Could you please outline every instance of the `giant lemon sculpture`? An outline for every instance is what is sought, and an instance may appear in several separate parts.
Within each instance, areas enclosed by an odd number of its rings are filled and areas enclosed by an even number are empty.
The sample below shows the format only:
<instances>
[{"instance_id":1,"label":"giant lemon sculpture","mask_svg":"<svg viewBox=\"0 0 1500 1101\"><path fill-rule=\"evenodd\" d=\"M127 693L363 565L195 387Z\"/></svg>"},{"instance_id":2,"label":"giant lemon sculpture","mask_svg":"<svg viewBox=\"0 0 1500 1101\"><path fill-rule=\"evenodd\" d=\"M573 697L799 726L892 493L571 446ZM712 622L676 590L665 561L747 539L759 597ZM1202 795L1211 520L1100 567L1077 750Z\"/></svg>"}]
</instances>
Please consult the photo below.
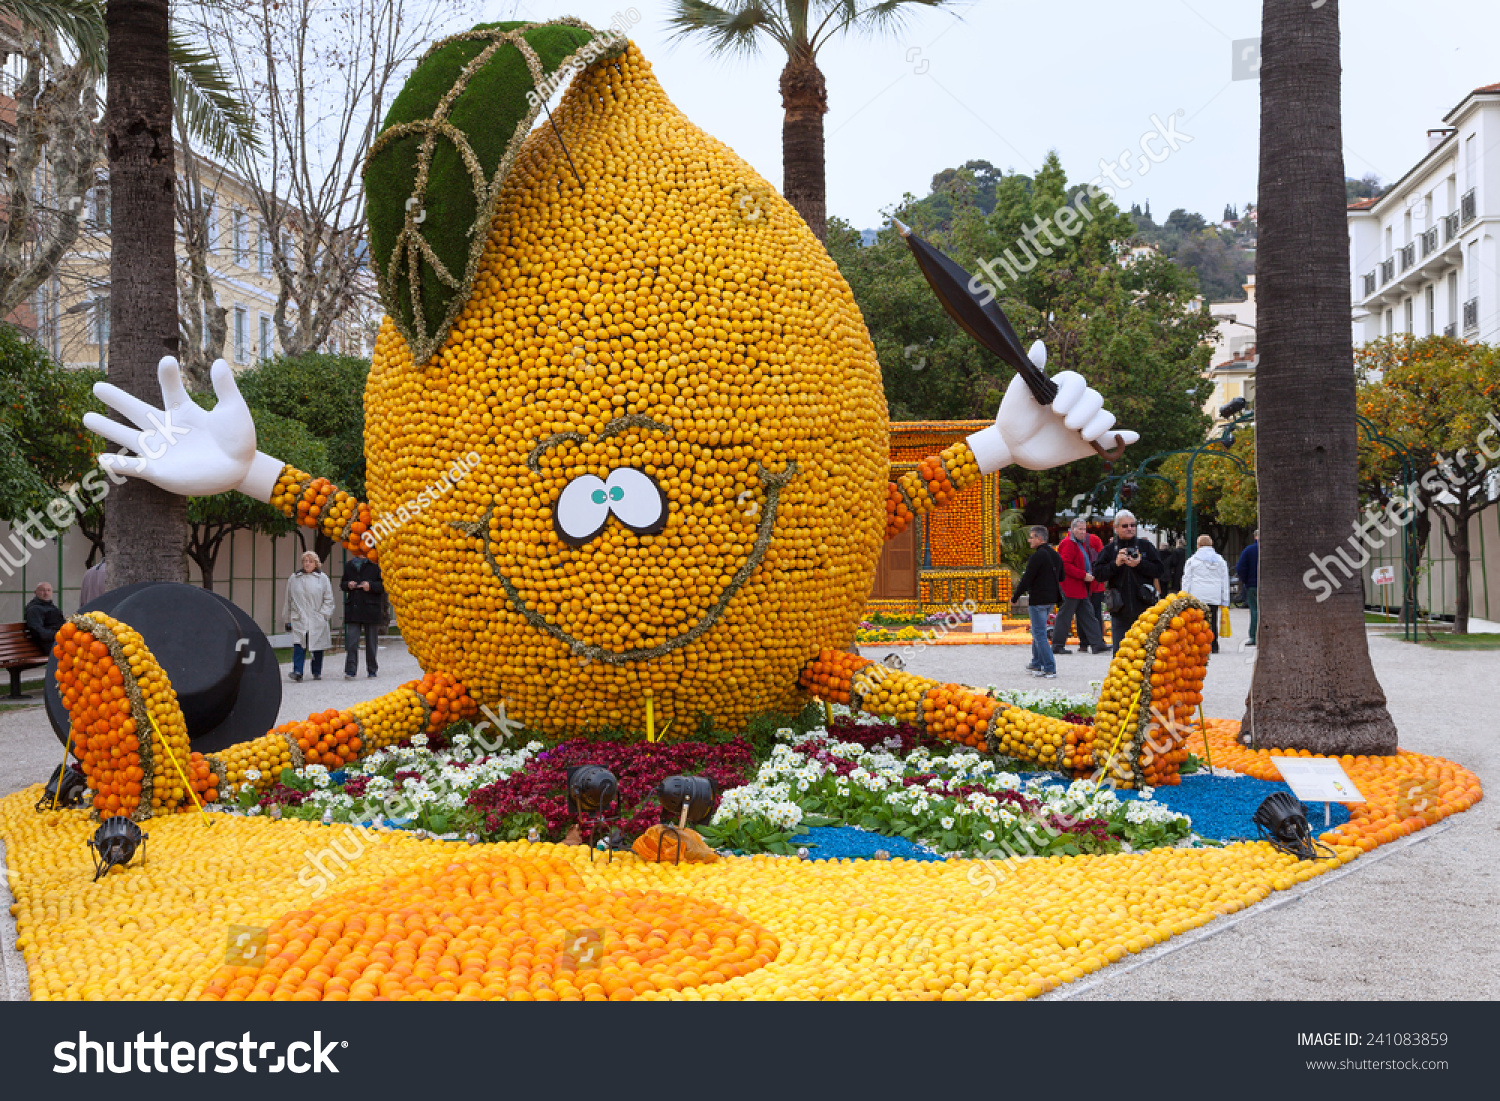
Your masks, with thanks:
<instances>
[{"instance_id":1,"label":"giant lemon sculpture","mask_svg":"<svg viewBox=\"0 0 1500 1101\"><path fill-rule=\"evenodd\" d=\"M389 316L380 329L366 395L368 504L254 449L254 430L226 364L212 372L220 403L208 412L185 400L174 360L161 364L164 402L190 431L160 457L99 462L178 492L204 494L239 488L379 562L406 641L428 677L348 714L328 712L215 762L219 782L239 783L274 756L333 762L486 703L537 729L642 728L648 699L659 722L712 719L736 729L755 713L800 708L809 691L942 728L969 745L995 744L1003 704L915 677L878 675L847 654L884 539L979 476L1015 462L1038 470L1088 456L1115 421L1077 373L1057 374L1058 398L1043 407L1014 379L993 425L889 483L886 409L875 352L846 282L796 212L727 147L700 131L670 103L635 46L572 21L484 26L436 45L407 83L367 168L373 248ZM149 431L150 406L103 383L97 394ZM550 120L530 131L548 83L580 70ZM1065 731L1031 724L1039 760L1063 761ZM91 414L88 427L140 453L143 433Z\"/></svg>"}]
</instances>

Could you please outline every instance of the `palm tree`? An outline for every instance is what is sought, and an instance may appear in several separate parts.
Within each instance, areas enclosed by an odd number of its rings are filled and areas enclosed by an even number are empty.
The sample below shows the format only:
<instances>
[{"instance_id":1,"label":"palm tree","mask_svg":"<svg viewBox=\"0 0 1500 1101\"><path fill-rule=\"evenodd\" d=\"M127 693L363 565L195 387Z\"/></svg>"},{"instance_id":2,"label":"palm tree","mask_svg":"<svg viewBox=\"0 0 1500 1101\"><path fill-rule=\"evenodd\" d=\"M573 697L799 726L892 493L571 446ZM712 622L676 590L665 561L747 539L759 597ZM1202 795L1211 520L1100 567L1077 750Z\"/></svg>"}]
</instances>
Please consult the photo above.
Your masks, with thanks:
<instances>
[{"instance_id":1,"label":"palm tree","mask_svg":"<svg viewBox=\"0 0 1500 1101\"><path fill-rule=\"evenodd\" d=\"M1340 110L1340 42L1337 0L1313 8L1304 0L1263 0L1257 287L1260 301L1257 436L1261 543L1259 648L1243 730L1260 746L1300 748L1322 753L1387 754L1396 750L1396 731L1370 661L1363 616L1363 588L1358 576L1323 599L1303 580L1310 564L1349 538L1359 513L1355 381L1348 310L1349 286Z\"/></svg>"},{"instance_id":2,"label":"palm tree","mask_svg":"<svg viewBox=\"0 0 1500 1101\"><path fill-rule=\"evenodd\" d=\"M826 222L823 117L827 110L826 82L816 60L820 49L843 31L877 34L899 28L912 7L942 8L956 6L959 0L883 0L874 3L857 0L727 0L719 5L701 0L673 0L668 18L677 38L705 37L713 54L754 54L763 35L785 51L786 61L779 80L783 104L783 194L821 241L825 238Z\"/></svg>"},{"instance_id":3,"label":"palm tree","mask_svg":"<svg viewBox=\"0 0 1500 1101\"><path fill-rule=\"evenodd\" d=\"M108 80L105 126L112 208L110 283L110 382L153 403L158 392L157 364L162 355L178 352L173 134L174 101L188 129L217 155L228 159L256 145L252 122L216 59L172 32L167 0L0 0L0 18L70 41L91 70ZM186 500L135 478L115 487L106 503L105 548L113 586L148 580L187 581Z\"/></svg>"},{"instance_id":4,"label":"palm tree","mask_svg":"<svg viewBox=\"0 0 1500 1101\"><path fill-rule=\"evenodd\" d=\"M152 400L157 390L157 364L162 355L178 353L173 140L169 0L108 0L105 10L108 45L106 128L112 213L110 382L139 397ZM186 499L132 477L114 488L106 502L106 557L112 586L148 581L188 581Z\"/></svg>"}]
</instances>

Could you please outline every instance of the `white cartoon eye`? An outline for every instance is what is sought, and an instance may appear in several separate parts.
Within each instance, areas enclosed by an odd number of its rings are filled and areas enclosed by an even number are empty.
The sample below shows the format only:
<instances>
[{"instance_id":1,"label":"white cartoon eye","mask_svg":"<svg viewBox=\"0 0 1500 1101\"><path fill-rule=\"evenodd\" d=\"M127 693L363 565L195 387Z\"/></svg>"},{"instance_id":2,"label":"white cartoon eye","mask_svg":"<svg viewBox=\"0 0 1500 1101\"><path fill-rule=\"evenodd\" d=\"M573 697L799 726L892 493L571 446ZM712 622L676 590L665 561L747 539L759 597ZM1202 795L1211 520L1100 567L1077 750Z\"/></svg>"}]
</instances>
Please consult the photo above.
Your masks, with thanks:
<instances>
[{"instance_id":1,"label":"white cartoon eye","mask_svg":"<svg viewBox=\"0 0 1500 1101\"><path fill-rule=\"evenodd\" d=\"M623 524L638 534L654 534L664 529L667 512L665 496L654 480L640 470L626 467L613 470L605 483L608 507Z\"/></svg>"},{"instance_id":2,"label":"white cartoon eye","mask_svg":"<svg viewBox=\"0 0 1500 1101\"><path fill-rule=\"evenodd\" d=\"M606 483L595 475L582 475L572 480L563 490L554 509L554 525L561 538L572 545L580 545L594 538L605 526L610 512L611 504Z\"/></svg>"}]
</instances>

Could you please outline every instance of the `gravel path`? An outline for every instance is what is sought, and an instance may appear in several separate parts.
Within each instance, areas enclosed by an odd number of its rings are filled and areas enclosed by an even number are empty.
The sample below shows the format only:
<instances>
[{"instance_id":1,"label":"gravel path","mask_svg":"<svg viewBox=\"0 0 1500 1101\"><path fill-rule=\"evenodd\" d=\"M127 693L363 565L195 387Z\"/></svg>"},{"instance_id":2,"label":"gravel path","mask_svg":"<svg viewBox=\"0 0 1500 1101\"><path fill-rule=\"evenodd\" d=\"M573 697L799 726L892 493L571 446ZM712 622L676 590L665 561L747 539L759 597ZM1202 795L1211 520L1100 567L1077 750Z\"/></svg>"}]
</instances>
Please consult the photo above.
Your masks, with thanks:
<instances>
[{"instance_id":1,"label":"gravel path","mask_svg":"<svg viewBox=\"0 0 1500 1101\"><path fill-rule=\"evenodd\" d=\"M1500 812L1493 794L1468 812L1362 857L1346 867L1145 952L1047 996L1056 999L1491 999L1500 997L1500 941L1492 931L1500 897ZM1500 745L1489 730L1500 707L1500 657L1493 651L1440 652L1372 635L1371 652L1406 748L1451 758L1475 772L1489 792L1500 792ZM885 644L862 651L876 660L893 651L902 653L910 671L959 683L1084 692L1107 672L1108 656L1059 656L1057 680L1033 680L1025 672L1029 648L988 646L900 647ZM378 679L343 680L341 656L330 655L322 682L286 683L279 722L373 698L420 674L399 638L383 643ZM0 797L45 779L62 754L39 707L0 710ZM1242 712L1255 651L1237 649L1248 625L1248 612L1234 611L1234 637L1210 666L1204 705L1209 716L1238 718ZM9 892L0 886L0 997L25 998L25 966L15 949Z\"/></svg>"}]
</instances>

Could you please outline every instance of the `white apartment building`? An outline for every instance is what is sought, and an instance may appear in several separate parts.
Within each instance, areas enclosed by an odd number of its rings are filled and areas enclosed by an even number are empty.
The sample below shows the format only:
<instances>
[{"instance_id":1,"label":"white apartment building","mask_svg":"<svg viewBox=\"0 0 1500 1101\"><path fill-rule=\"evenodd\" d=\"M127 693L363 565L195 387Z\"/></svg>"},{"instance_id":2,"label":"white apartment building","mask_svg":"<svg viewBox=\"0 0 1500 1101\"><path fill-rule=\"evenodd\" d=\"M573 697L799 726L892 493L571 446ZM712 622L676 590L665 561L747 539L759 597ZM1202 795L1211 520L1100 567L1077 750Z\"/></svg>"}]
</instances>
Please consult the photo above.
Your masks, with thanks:
<instances>
[{"instance_id":1,"label":"white apartment building","mask_svg":"<svg viewBox=\"0 0 1500 1101\"><path fill-rule=\"evenodd\" d=\"M1440 333L1472 341L1500 343L1500 118L1500 83L1474 89L1443 119L1444 127L1428 131L1430 151L1382 196L1350 204L1348 216L1355 343L1398 333L1410 333L1419 337Z\"/></svg>"}]
</instances>

